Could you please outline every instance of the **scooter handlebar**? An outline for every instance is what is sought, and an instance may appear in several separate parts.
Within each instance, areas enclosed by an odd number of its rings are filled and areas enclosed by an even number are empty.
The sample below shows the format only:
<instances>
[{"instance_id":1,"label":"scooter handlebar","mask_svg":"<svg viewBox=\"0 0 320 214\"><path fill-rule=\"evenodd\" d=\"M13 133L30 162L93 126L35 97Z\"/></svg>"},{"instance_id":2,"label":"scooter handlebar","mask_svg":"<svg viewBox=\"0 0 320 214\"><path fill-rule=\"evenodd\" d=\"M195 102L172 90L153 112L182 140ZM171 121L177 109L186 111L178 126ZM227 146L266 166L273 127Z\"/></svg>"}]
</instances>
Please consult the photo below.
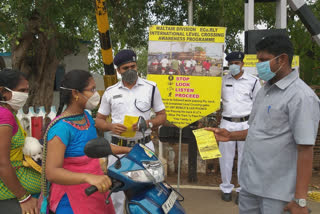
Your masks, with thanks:
<instances>
[{"instance_id":1,"label":"scooter handlebar","mask_svg":"<svg viewBox=\"0 0 320 214\"><path fill-rule=\"evenodd\" d=\"M97 191L98 191L97 187L92 185L92 186L89 187L85 189L85 192L87 196L89 196Z\"/></svg>"},{"instance_id":2,"label":"scooter handlebar","mask_svg":"<svg viewBox=\"0 0 320 214\"><path fill-rule=\"evenodd\" d=\"M112 185L110 189L110 193L114 192L114 190L115 190L122 186L122 183L114 179L112 179ZM89 196L97 191L98 191L97 187L92 185L91 186L85 189L85 193L88 197Z\"/></svg>"}]
</instances>

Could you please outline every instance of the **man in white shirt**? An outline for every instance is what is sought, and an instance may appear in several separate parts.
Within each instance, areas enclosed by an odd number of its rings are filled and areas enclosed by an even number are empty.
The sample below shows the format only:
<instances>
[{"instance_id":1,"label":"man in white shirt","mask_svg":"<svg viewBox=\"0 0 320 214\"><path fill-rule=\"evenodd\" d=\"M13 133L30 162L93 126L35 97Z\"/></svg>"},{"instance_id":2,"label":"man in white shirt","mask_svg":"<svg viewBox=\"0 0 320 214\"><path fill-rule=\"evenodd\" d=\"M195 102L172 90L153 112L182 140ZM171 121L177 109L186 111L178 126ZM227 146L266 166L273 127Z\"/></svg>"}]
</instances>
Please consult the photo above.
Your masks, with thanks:
<instances>
[{"instance_id":1,"label":"man in white shirt","mask_svg":"<svg viewBox=\"0 0 320 214\"><path fill-rule=\"evenodd\" d=\"M229 73L223 77L222 88L222 98L223 110L220 128L224 128L230 131L236 131L248 129L248 120L256 94L261 87L260 83L258 78L243 71L242 69L244 64L243 62L244 54L241 52L232 52L226 56L229 66ZM219 146L222 156L219 160L220 164L222 183L220 186L222 193L222 200L227 201L231 201L232 199L231 193L234 187L231 183L232 175L232 171L236 146L238 151L238 178L240 173L240 166L243 148L245 141L229 141L227 142L220 142ZM235 190L239 193L241 189L241 186ZM236 205L238 202L238 193L235 201Z\"/></svg>"},{"instance_id":2,"label":"man in white shirt","mask_svg":"<svg viewBox=\"0 0 320 214\"><path fill-rule=\"evenodd\" d=\"M167 58L167 56L163 56L165 57L160 61L160 63L162 67L162 74L164 74L168 65L169 61Z\"/></svg>"},{"instance_id":3,"label":"man in white shirt","mask_svg":"<svg viewBox=\"0 0 320 214\"><path fill-rule=\"evenodd\" d=\"M163 103L158 89L156 83L138 77L137 72L136 54L131 50L122 50L114 57L114 63L117 67L118 73L122 76L122 80L116 84L107 88L103 96L96 120L96 127L102 131L111 131L112 139L112 143L118 145L131 147L137 143L143 143L151 149L154 150L154 146L150 136L152 127L162 125L166 120L165 107ZM132 125L132 129L138 132L131 138L126 138L120 135L130 127L123 126L125 115L132 116L143 116L147 123L147 129L145 133L145 137L144 139L142 133L137 131L137 124ZM125 197L123 192L111 194L115 209L117 214L123 214L124 210L124 203ZM109 155L109 166L113 164L115 160L115 158ZM153 109L156 115L152 120L150 117L151 109ZM111 115L111 123L106 121L106 120L109 115Z\"/></svg>"}]
</instances>

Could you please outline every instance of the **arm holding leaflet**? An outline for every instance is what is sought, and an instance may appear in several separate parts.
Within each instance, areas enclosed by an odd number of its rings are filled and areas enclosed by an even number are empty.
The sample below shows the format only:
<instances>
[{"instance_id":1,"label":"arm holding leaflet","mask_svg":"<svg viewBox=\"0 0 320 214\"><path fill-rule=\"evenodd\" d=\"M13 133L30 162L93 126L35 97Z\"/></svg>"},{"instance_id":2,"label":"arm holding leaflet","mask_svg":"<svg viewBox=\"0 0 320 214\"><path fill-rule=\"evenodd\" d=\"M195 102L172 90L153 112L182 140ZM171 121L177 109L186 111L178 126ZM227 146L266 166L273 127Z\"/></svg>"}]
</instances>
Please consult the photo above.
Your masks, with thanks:
<instances>
[{"instance_id":1,"label":"arm holding leaflet","mask_svg":"<svg viewBox=\"0 0 320 214\"><path fill-rule=\"evenodd\" d=\"M214 132L215 136L217 141L223 142L232 141L243 141L246 139L248 131L248 128L247 130L243 130L239 131L230 132L227 130L223 128L216 128L206 127L205 130Z\"/></svg>"}]
</instances>

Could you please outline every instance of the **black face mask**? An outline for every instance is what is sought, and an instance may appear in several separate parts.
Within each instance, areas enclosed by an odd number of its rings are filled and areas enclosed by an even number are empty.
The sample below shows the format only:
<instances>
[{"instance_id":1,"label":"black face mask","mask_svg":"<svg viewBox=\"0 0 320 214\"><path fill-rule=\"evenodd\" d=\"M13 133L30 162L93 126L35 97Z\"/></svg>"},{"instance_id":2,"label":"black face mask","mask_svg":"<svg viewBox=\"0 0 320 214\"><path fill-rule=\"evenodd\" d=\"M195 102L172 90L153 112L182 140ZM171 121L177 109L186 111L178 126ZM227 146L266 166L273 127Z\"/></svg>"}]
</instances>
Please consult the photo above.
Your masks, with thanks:
<instances>
[{"instance_id":1,"label":"black face mask","mask_svg":"<svg viewBox=\"0 0 320 214\"><path fill-rule=\"evenodd\" d=\"M122 78L122 80L126 82L131 85L137 80L138 76L137 71L132 69L130 69L121 74Z\"/></svg>"}]
</instances>

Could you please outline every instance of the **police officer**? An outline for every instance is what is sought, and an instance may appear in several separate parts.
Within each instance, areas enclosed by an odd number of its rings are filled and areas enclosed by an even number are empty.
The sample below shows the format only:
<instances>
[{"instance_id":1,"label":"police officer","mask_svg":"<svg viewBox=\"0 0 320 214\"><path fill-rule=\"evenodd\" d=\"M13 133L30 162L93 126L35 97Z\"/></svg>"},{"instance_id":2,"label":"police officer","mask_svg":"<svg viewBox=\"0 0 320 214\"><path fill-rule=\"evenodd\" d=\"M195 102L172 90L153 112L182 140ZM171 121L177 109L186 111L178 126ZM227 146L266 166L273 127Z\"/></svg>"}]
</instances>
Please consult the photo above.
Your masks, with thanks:
<instances>
[{"instance_id":1,"label":"police officer","mask_svg":"<svg viewBox=\"0 0 320 214\"><path fill-rule=\"evenodd\" d=\"M103 96L96 120L96 127L102 131L111 131L112 139L112 143L115 144L130 147L137 143L147 142L144 144L154 151L154 146L150 138L151 128L163 124L166 120L165 106L162 101L159 90L154 82L139 78L137 71L136 54L131 50L122 50L114 57L114 63L117 67L117 70L123 79L116 84L107 88ZM132 116L143 116L146 120L148 129L146 131L144 140L142 133L137 131L137 125L136 123L132 127L136 132L135 136L131 138L125 138L120 135L127 130L127 127L123 125L125 115ZM124 201L125 197L123 192L118 193L114 193L111 195L115 209L117 214L122 214L124 211ZM115 160L115 158L109 155L109 166L113 164ZM155 113L155 117L151 120L150 116L152 108ZM111 122L107 122L106 120L109 115L111 115Z\"/></svg>"},{"instance_id":2,"label":"police officer","mask_svg":"<svg viewBox=\"0 0 320 214\"><path fill-rule=\"evenodd\" d=\"M252 107L253 102L258 91L261 87L260 83L257 77L254 76L247 73L242 69L244 64L243 60L244 58L244 53L240 52L232 52L226 56L229 66L229 73L223 77L222 88L222 99L223 109L220 127L228 130L229 131L236 131L248 129L248 125L247 123ZM222 156L219 160L221 173L222 184L219 185L222 192L222 200L227 201L231 201L232 197L231 193L234 186L231 182L233 165L236 146L238 151L238 177L240 170L240 165L244 143L244 141L230 141L219 143L219 148ZM242 187L236 188L237 196L235 203L238 204L238 194Z\"/></svg>"}]
</instances>

